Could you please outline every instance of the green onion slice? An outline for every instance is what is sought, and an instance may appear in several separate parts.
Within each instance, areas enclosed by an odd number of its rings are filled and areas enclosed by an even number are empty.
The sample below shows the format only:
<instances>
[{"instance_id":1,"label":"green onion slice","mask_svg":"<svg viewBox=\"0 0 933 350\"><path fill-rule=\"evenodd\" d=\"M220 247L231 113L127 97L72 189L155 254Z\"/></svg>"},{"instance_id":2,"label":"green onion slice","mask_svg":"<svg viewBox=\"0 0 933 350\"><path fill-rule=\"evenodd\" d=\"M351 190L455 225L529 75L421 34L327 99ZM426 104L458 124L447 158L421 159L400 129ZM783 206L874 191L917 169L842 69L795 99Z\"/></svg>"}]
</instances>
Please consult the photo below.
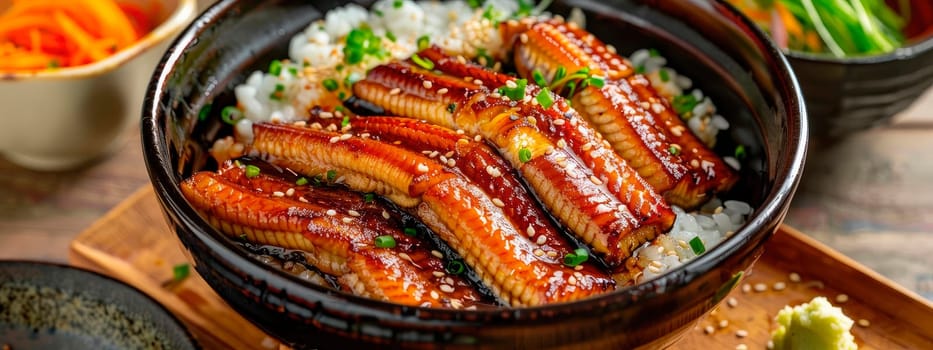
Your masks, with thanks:
<instances>
[{"instance_id":1,"label":"green onion slice","mask_svg":"<svg viewBox=\"0 0 933 350\"><path fill-rule=\"evenodd\" d=\"M296 180L295 184L299 186L303 186L308 184L308 179L304 177L301 177Z\"/></svg>"},{"instance_id":2,"label":"green onion slice","mask_svg":"<svg viewBox=\"0 0 933 350\"><path fill-rule=\"evenodd\" d=\"M186 263L182 263L174 266L173 269L173 282L179 282L187 278L190 274L190 265Z\"/></svg>"},{"instance_id":3,"label":"green onion slice","mask_svg":"<svg viewBox=\"0 0 933 350\"><path fill-rule=\"evenodd\" d=\"M233 106L228 106L221 110L221 118L223 122L233 125L237 123L242 118L242 113L237 107Z\"/></svg>"},{"instance_id":4,"label":"green onion slice","mask_svg":"<svg viewBox=\"0 0 933 350\"><path fill-rule=\"evenodd\" d=\"M689 244L691 248L696 255L700 255L706 251L706 248L704 244L701 239L697 236L695 237L689 241Z\"/></svg>"},{"instance_id":5,"label":"green onion slice","mask_svg":"<svg viewBox=\"0 0 933 350\"><path fill-rule=\"evenodd\" d=\"M548 109L554 104L554 100L549 90L543 88L536 96L537 101L544 109Z\"/></svg>"},{"instance_id":6,"label":"green onion slice","mask_svg":"<svg viewBox=\"0 0 933 350\"><path fill-rule=\"evenodd\" d=\"M394 238L390 235L382 235L376 237L374 241L375 246L381 248L393 248L396 246L396 242Z\"/></svg>"},{"instance_id":7,"label":"green onion slice","mask_svg":"<svg viewBox=\"0 0 933 350\"><path fill-rule=\"evenodd\" d=\"M449 261L446 267L446 271L451 274L457 275L462 273L465 271L465 267L463 263L461 261L457 260L453 260Z\"/></svg>"},{"instance_id":8,"label":"green onion slice","mask_svg":"<svg viewBox=\"0 0 933 350\"><path fill-rule=\"evenodd\" d=\"M414 54L411 58L414 63L415 63L422 68L423 68L427 70L433 70L435 66L435 64L429 59L420 57L418 54Z\"/></svg>"},{"instance_id":9,"label":"green onion slice","mask_svg":"<svg viewBox=\"0 0 933 350\"><path fill-rule=\"evenodd\" d=\"M583 248L575 249L573 253L568 253L564 258L564 265L571 267L577 266L587 261L589 257L588 251Z\"/></svg>"},{"instance_id":10,"label":"green onion slice","mask_svg":"<svg viewBox=\"0 0 933 350\"><path fill-rule=\"evenodd\" d=\"M323 80L322 84L326 90L330 91L336 91L339 87L339 83L334 79L330 78Z\"/></svg>"},{"instance_id":11,"label":"green onion slice","mask_svg":"<svg viewBox=\"0 0 933 350\"><path fill-rule=\"evenodd\" d=\"M273 60L270 64L269 69L269 74L273 75L274 76L279 76L281 73L282 69L282 65L281 61L277 60Z\"/></svg>"},{"instance_id":12,"label":"green onion slice","mask_svg":"<svg viewBox=\"0 0 933 350\"><path fill-rule=\"evenodd\" d=\"M522 163L526 163L530 161L532 157L532 154L530 150L526 148L523 148L519 150L519 159Z\"/></svg>"},{"instance_id":13,"label":"green onion slice","mask_svg":"<svg viewBox=\"0 0 933 350\"><path fill-rule=\"evenodd\" d=\"M245 170L245 174L248 178L252 178L260 175L261 171L261 170L258 166L252 165L246 165Z\"/></svg>"},{"instance_id":14,"label":"green onion slice","mask_svg":"<svg viewBox=\"0 0 933 350\"><path fill-rule=\"evenodd\" d=\"M422 35L424 36L418 37L416 42L419 51L428 48L430 45L430 37L426 35Z\"/></svg>"},{"instance_id":15,"label":"green onion slice","mask_svg":"<svg viewBox=\"0 0 933 350\"><path fill-rule=\"evenodd\" d=\"M417 234L417 230L414 228L413 228L408 227L404 228L404 233L409 236L416 236Z\"/></svg>"}]
</instances>

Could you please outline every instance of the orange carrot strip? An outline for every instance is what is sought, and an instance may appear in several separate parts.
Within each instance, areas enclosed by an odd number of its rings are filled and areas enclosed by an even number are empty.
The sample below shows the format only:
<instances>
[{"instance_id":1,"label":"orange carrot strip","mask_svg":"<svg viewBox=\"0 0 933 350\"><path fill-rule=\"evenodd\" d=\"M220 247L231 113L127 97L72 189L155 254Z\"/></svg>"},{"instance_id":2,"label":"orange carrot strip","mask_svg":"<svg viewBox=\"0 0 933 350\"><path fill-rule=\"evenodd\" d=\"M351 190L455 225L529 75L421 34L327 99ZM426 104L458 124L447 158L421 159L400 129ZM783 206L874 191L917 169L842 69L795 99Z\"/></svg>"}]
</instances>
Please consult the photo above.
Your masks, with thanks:
<instances>
[{"instance_id":1,"label":"orange carrot strip","mask_svg":"<svg viewBox=\"0 0 933 350\"><path fill-rule=\"evenodd\" d=\"M101 60L109 55L105 52L101 52L98 48L94 47L94 38L92 37L72 20L61 12L56 12L54 15L55 20L62 28L64 33L77 44L80 50L88 54L92 60Z\"/></svg>"},{"instance_id":2,"label":"orange carrot strip","mask_svg":"<svg viewBox=\"0 0 933 350\"><path fill-rule=\"evenodd\" d=\"M791 36L799 38L803 37L803 31L802 26L793 14L779 1L775 1L774 5L781 19L784 24L787 31Z\"/></svg>"}]
</instances>

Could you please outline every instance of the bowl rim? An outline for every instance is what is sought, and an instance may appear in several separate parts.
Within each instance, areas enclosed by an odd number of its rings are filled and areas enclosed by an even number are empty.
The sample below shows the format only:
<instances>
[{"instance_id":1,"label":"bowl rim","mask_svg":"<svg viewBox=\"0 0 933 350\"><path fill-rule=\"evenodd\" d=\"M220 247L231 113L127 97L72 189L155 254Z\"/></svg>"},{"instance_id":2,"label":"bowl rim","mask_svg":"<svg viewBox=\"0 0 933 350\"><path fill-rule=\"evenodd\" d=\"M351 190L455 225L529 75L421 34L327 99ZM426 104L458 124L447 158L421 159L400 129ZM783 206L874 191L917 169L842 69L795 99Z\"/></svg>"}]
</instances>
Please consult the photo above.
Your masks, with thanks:
<instances>
[{"instance_id":1,"label":"bowl rim","mask_svg":"<svg viewBox=\"0 0 933 350\"><path fill-rule=\"evenodd\" d=\"M142 145L150 179L166 217L179 223L176 229L192 229L188 232L206 246L213 257L248 274L260 273L267 285L274 285L287 292L288 301L312 299L319 303L328 300L344 307L343 312L354 315L394 315L390 308L403 308L433 315L447 315L443 319L458 322L468 321L455 317L464 313L500 319L531 319L524 316L544 313L555 315L603 310L607 304L629 304L633 295L639 296L639 300L660 288L666 294L690 284L704 273L733 256L757 236L769 237L773 230L763 230L768 222L782 218L802 175L808 140L808 121L802 91L787 59L762 30L723 0L688 0L714 7L711 11L717 11L757 42L764 56L778 71L772 73L771 78L784 83L774 85L784 93L788 132L793 136L786 153L768 155L768 159L784 157L788 164L776 174L772 189L742 227L708 252L649 281L580 300L525 307L498 307L490 309L460 310L411 306L371 299L310 284L287 272L265 266L250 257L198 214L183 196L170 159L171 153L165 141L162 120L165 116L159 104L167 96L167 85L185 51L207 27L217 24L218 20L233 9L241 0L221 0L207 9L173 42L154 73L148 89L142 112ZM538 321L546 321L550 317L539 317ZM675 278L686 274L688 278Z\"/></svg>"},{"instance_id":2,"label":"bowl rim","mask_svg":"<svg viewBox=\"0 0 933 350\"><path fill-rule=\"evenodd\" d=\"M56 262L24 259L4 259L0 261L0 268L20 266L34 267L40 269L58 269L67 273L74 273L83 274L109 281L124 288L140 300L150 304L157 310L167 317L170 322L179 329L194 349L202 348L193 335L191 331L180 318L165 305L137 287L114 277L105 274L101 272L74 265L60 263ZM113 303L111 300L100 298L101 303ZM81 292L81 290L70 290L69 293Z\"/></svg>"},{"instance_id":3,"label":"bowl rim","mask_svg":"<svg viewBox=\"0 0 933 350\"><path fill-rule=\"evenodd\" d=\"M197 0L177 0L176 6L165 20L131 45L101 60L87 64L77 66L26 72L0 72L0 81L52 80L79 79L103 74L113 70L162 42L170 39L185 27L188 23L197 13ZM163 5L166 1L160 1Z\"/></svg>"}]
</instances>

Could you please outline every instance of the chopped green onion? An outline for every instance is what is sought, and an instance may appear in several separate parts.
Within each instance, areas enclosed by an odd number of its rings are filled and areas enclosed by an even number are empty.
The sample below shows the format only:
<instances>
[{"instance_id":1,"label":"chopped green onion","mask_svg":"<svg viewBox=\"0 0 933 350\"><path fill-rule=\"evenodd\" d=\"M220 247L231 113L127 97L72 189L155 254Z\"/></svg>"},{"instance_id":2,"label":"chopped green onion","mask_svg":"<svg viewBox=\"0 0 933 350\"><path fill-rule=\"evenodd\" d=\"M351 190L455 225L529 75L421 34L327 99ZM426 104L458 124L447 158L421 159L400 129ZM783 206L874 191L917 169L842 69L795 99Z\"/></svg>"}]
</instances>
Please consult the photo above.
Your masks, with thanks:
<instances>
[{"instance_id":1,"label":"chopped green onion","mask_svg":"<svg viewBox=\"0 0 933 350\"><path fill-rule=\"evenodd\" d=\"M228 106L221 110L221 118L223 122L233 125L237 123L242 117L242 113L237 107L233 106Z\"/></svg>"},{"instance_id":2,"label":"chopped green onion","mask_svg":"<svg viewBox=\"0 0 933 350\"><path fill-rule=\"evenodd\" d=\"M487 5L482 15L482 17L496 24L502 16L502 15L496 8L491 5Z\"/></svg>"},{"instance_id":3,"label":"chopped green onion","mask_svg":"<svg viewBox=\"0 0 933 350\"><path fill-rule=\"evenodd\" d=\"M303 186L308 184L308 179L304 177L301 177L296 180L295 184L299 186Z\"/></svg>"},{"instance_id":4,"label":"chopped green onion","mask_svg":"<svg viewBox=\"0 0 933 350\"><path fill-rule=\"evenodd\" d=\"M651 57L656 57L660 56L660 54L658 50L654 48L651 48L648 50L650 58Z\"/></svg>"},{"instance_id":5,"label":"chopped green onion","mask_svg":"<svg viewBox=\"0 0 933 350\"><path fill-rule=\"evenodd\" d=\"M428 48L430 45L430 37L426 35L422 35L424 36L418 37L416 42L419 51Z\"/></svg>"},{"instance_id":6,"label":"chopped green onion","mask_svg":"<svg viewBox=\"0 0 933 350\"><path fill-rule=\"evenodd\" d=\"M532 72L533 81L534 80L536 84L542 87L544 87L548 86L547 80L545 78L543 74L540 70L536 69Z\"/></svg>"},{"instance_id":7,"label":"chopped green onion","mask_svg":"<svg viewBox=\"0 0 933 350\"><path fill-rule=\"evenodd\" d=\"M291 75L296 77L299 75L299 71L298 68L294 67L290 67L289 66L288 71Z\"/></svg>"},{"instance_id":8,"label":"chopped green onion","mask_svg":"<svg viewBox=\"0 0 933 350\"><path fill-rule=\"evenodd\" d=\"M660 70L659 71L659 75L660 79L664 82L668 82L670 79L669 73L666 69L662 69Z\"/></svg>"},{"instance_id":9,"label":"chopped green onion","mask_svg":"<svg viewBox=\"0 0 933 350\"><path fill-rule=\"evenodd\" d=\"M332 169L326 172L326 178L328 182L332 182L336 179L337 175L337 171Z\"/></svg>"},{"instance_id":10,"label":"chopped green onion","mask_svg":"<svg viewBox=\"0 0 933 350\"><path fill-rule=\"evenodd\" d=\"M269 74L273 75L274 76L279 76L281 73L282 69L282 65L281 61L277 60L273 60L270 64L269 69Z\"/></svg>"},{"instance_id":11,"label":"chopped green onion","mask_svg":"<svg viewBox=\"0 0 933 350\"><path fill-rule=\"evenodd\" d=\"M240 240L245 241L249 238L248 237L247 234L243 233L245 234L240 234L239 236Z\"/></svg>"},{"instance_id":12,"label":"chopped green onion","mask_svg":"<svg viewBox=\"0 0 933 350\"><path fill-rule=\"evenodd\" d=\"M739 160L742 160L746 158L747 154L745 147L746 146L740 144L740 145L736 146L734 153L735 158Z\"/></svg>"},{"instance_id":13,"label":"chopped green onion","mask_svg":"<svg viewBox=\"0 0 933 350\"><path fill-rule=\"evenodd\" d=\"M566 69L564 66L560 66L556 69L555 74L553 80L558 81L562 79L566 76Z\"/></svg>"},{"instance_id":14,"label":"chopped green onion","mask_svg":"<svg viewBox=\"0 0 933 350\"><path fill-rule=\"evenodd\" d=\"M322 176L319 174L318 174L314 176L313 175L312 180L314 185L317 186L321 185L322 181Z\"/></svg>"},{"instance_id":15,"label":"chopped green onion","mask_svg":"<svg viewBox=\"0 0 933 350\"><path fill-rule=\"evenodd\" d=\"M589 257L588 251L583 248L575 249L573 253L569 253L565 255L563 263L567 266L574 267L579 265L587 261Z\"/></svg>"},{"instance_id":16,"label":"chopped green onion","mask_svg":"<svg viewBox=\"0 0 933 350\"><path fill-rule=\"evenodd\" d=\"M385 57L386 51L382 48L381 43L382 39L374 34L370 28L366 27L352 29L346 38L346 43L343 49L345 61L350 64L354 64L362 62L367 55L379 58Z\"/></svg>"},{"instance_id":17,"label":"chopped green onion","mask_svg":"<svg viewBox=\"0 0 933 350\"><path fill-rule=\"evenodd\" d=\"M514 81L516 87L511 88L507 85L501 86L498 90L500 94L505 96L514 101L520 101L524 98L525 90L527 83L527 79L519 79Z\"/></svg>"},{"instance_id":18,"label":"chopped green onion","mask_svg":"<svg viewBox=\"0 0 933 350\"><path fill-rule=\"evenodd\" d=\"M372 203L375 198L375 194L373 193L365 193L363 196L364 202L370 203L371 201Z\"/></svg>"},{"instance_id":19,"label":"chopped green onion","mask_svg":"<svg viewBox=\"0 0 933 350\"><path fill-rule=\"evenodd\" d=\"M386 35L386 38L393 42L395 42L397 41L397 37L395 36L393 32L389 31L387 31L385 35Z\"/></svg>"},{"instance_id":20,"label":"chopped green onion","mask_svg":"<svg viewBox=\"0 0 933 350\"><path fill-rule=\"evenodd\" d=\"M340 91L338 94L338 99L342 101L346 98L346 93L344 91Z\"/></svg>"},{"instance_id":21,"label":"chopped green onion","mask_svg":"<svg viewBox=\"0 0 933 350\"><path fill-rule=\"evenodd\" d=\"M245 170L245 174L247 178L251 178L259 176L261 172L261 170L258 166L252 165L246 165Z\"/></svg>"},{"instance_id":22,"label":"chopped green onion","mask_svg":"<svg viewBox=\"0 0 933 350\"><path fill-rule=\"evenodd\" d=\"M58 60L57 59L53 59L49 61L47 65L47 68L52 68L50 69L59 68L60 66L60 64Z\"/></svg>"},{"instance_id":23,"label":"chopped green onion","mask_svg":"<svg viewBox=\"0 0 933 350\"><path fill-rule=\"evenodd\" d=\"M536 96L537 101L544 109L548 109L554 104L554 100L551 96L550 91L546 89L542 89Z\"/></svg>"},{"instance_id":24,"label":"chopped green onion","mask_svg":"<svg viewBox=\"0 0 933 350\"><path fill-rule=\"evenodd\" d=\"M689 241L689 244L691 248L696 255L699 255L705 252L706 249L704 244L701 239L697 236L695 237Z\"/></svg>"},{"instance_id":25,"label":"chopped green onion","mask_svg":"<svg viewBox=\"0 0 933 350\"><path fill-rule=\"evenodd\" d=\"M680 148L675 146L676 145L671 145L668 150L670 154L675 155L675 156L680 154Z\"/></svg>"},{"instance_id":26,"label":"chopped green onion","mask_svg":"<svg viewBox=\"0 0 933 350\"><path fill-rule=\"evenodd\" d=\"M270 94L269 98L273 100L281 100L284 96L284 92L285 88L284 84L279 83L275 85L275 91Z\"/></svg>"},{"instance_id":27,"label":"chopped green onion","mask_svg":"<svg viewBox=\"0 0 933 350\"><path fill-rule=\"evenodd\" d=\"M199 111L198 115L198 119L199 121L203 121L207 119L209 115L212 108L212 104L208 103L203 106L202 107Z\"/></svg>"},{"instance_id":28,"label":"chopped green onion","mask_svg":"<svg viewBox=\"0 0 933 350\"><path fill-rule=\"evenodd\" d=\"M397 9L402 7L403 5L403 0L394 0L393 3L393 7Z\"/></svg>"},{"instance_id":29,"label":"chopped green onion","mask_svg":"<svg viewBox=\"0 0 933 350\"><path fill-rule=\"evenodd\" d=\"M526 148L521 148L518 154L520 162L525 163L529 162L532 158L532 154L530 150Z\"/></svg>"},{"instance_id":30,"label":"chopped green onion","mask_svg":"<svg viewBox=\"0 0 933 350\"><path fill-rule=\"evenodd\" d=\"M339 83L334 79L330 78L323 80L322 85L329 91L336 91L339 87Z\"/></svg>"},{"instance_id":31,"label":"chopped green onion","mask_svg":"<svg viewBox=\"0 0 933 350\"><path fill-rule=\"evenodd\" d=\"M375 9L373 9L373 13L377 15L379 17L383 17L384 15L384 14L381 10Z\"/></svg>"},{"instance_id":32,"label":"chopped green onion","mask_svg":"<svg viewBox=\"0 0 933 350\"><path fill-rule=\"evenodd\" d=\"M350 125L350 117L348 116L344 116L341 122L341 128L344 128Z\"/></svg>"},{"instance_id":33,"label":"chopped green onion","mask_svg":"<svg viewBox=\"0 0 933 350\"><path fill-rule=\"evenodd\" d=\"M187 278L190 274L190 267L188 263L184 263L173 266L173 282L179 282Z\"/></svg>"},{"instance_id":34,"label":"chopped green onion","mask_svg":"<svg viewBox=\"0 0 933 350\"><path fill-rule=\"evenodd\" d=\"M645 67L643 65L639 65L635 67L635 72L641 74L645 73Z\"/></svg>"},{"instance_id":35,"label":"chopped green onion","mask_svg":"<svg viewBox=\"0 0 933 350\"><path fill-rule=\"evenodd\" d=\"M577 87L577 85L575 81L571 81L566 84L566 85L569 90L568 94L567 95L568 97L573 96ZM569 103L569 98L568 101Z\"/></svg>"},{"instance_id":36,"label":"chopped green onion","mask_svg":"<svg viewBox=\"0 0 933 350\"><path fill-rule=\"evenodd\" d=\"M457 107L457 104L455 103L449 103L447 107L447 111L451 113L454 113Z\"/></svg>"},{"instance_id":37,"label":"chopped green onion","mask_svg":"<svg viewBox=\"0 0 933 350\"><path fill-rule=\"evenodd\" d=\"M466 0L467 4L473 9L476 9L482 6L484 2L484 0Z\"/></svg>"},{"instance_id":38,"label":"chopped green onion","mask_svg":"<svg viewBox=\"0 0 933 350\"><path fill-rule=\"evenodd\" d=\"M677 114L682 115L693 110L699 102L694 95L690 94L686 94L684 95L676 96L672 102L672 106L674 110Z\"/></svg>"},{"instance_id":39,"label":"chopped green onion","mask_svg":"<svg viewBox=\"0 0 933 350\"><path fill-rule=\"evenodd\" d=\"M426 69L427 70L433 70L435 66L435 64L429 59L423 58L418 55L419 54L415 54L411 56L412 61L422 68Z\"/></svg>"},{"instance_id":40,"label":"chopped green onion","mask_svg":"<svg viewBox=\"0 0 933 350\"><path fill-rule=\"evenodd\" d=\"M405 228L404 229L404 233L409 236L415 236L417 235L417 231L415 228L407 227Z\"/></svg>"},{"instance_id":41,"label":"chopped green onion","mask_svg":"<svg viewBox=\"0 0 933 350\"><path fill-rule=\"evenodd\" d=\"M586 85L590 85L595 87L597 88L601 88L605 85L605 81L602 77L590 77L588 78L584 81Z\"/></svg>"},{"instance_id":42,"label":"chopped green onion","mask_svg":"<svg viewBox=\"0 0 933 350\"><path fill-rule=\"evenodd\" d=\"M446 270L449 274L458 275L464 272L465 271L465 267L463 263L461 261L457 260L450 260L446 266Z\"/></svg>"},{"instance_id":43,"label":"chopped green onion","mask_svg":"<svg viewBox=\"0 0 933 350\"><path fill-rule=\"evenodd\" d=\"M376 237L374 241L376 247L383 248L393 248L396 246L396 242L394 238L390 235L382 235Z\"/></svg>"},{"instance_id":44,"label":"chopped green onion","mask_svg":"<svg viewBox=\"0 0 933 350\"><path fill-rule=\"evenodd\" d=\"M477 50L477 54L476 58L478 62L488 67L490 67L494 66L494 61L492 57L490 56L485 48L478 48Z\"/></svg>"}]
</instances>

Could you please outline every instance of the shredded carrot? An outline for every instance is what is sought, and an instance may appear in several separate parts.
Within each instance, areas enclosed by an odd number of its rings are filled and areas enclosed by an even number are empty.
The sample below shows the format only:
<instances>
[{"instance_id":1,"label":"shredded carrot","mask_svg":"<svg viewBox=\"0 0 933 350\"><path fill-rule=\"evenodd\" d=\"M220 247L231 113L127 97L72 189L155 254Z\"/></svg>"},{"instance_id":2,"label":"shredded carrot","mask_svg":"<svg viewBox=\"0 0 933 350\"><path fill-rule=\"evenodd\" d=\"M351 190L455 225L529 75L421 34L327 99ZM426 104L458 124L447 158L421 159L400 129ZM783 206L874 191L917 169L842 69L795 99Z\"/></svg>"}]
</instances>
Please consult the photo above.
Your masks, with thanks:
<instances>
[{"instance_id":1,"label":"shredded carrot","mask_svg":"<svg viewBox=\"0 0 933 350\"><path fill-rule=\"evenodd\" d=\"M0 14L0 72L32 71L87 64L103 59L131 45L151 30L152 25L146 11L135 5L120 3L115 0L12 0L10 6Z\"/></svg>"},{"instance_id":2,"label":"shredded carrot","mask_svg":"<svg viewBox=\"0 0 933 350\"><path fill-rule=\"evenodd\" d=\"M801 24L791 12L779 1L775 1L774 6L780 16L781 20L784 24L787 31L792 37L803 37L803 29Z\"/></svg>"}]
</instances>

